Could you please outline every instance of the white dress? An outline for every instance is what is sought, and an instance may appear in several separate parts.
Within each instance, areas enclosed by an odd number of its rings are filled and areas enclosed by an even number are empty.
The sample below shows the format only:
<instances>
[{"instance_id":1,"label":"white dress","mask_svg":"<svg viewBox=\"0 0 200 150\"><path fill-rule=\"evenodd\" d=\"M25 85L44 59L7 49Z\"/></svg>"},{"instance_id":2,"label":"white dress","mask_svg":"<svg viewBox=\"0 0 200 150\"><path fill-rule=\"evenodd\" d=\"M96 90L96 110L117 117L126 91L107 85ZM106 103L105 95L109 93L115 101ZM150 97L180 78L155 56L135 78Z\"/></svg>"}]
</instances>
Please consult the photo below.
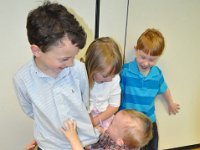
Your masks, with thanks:
<instances>
[{"instance_id":1,"label":"white dress","mask_svg":"<svg viewBox=\"0 0 200 150\"><path fill-rule=\"evenodd\" d=\"M120 105L121 90L120 85L120 78L118 74L109 82L99 83L94 82L94 85L90 92L90 109L89 109L92 116L95 116L102 112L104 112L109 105L115 107L119 107ZM103 121L102 124L101 124L104 129L108 129L107 128L110 124L112 120L113 116L109 118L108 119Z\"/></svg>"}]
</instances>

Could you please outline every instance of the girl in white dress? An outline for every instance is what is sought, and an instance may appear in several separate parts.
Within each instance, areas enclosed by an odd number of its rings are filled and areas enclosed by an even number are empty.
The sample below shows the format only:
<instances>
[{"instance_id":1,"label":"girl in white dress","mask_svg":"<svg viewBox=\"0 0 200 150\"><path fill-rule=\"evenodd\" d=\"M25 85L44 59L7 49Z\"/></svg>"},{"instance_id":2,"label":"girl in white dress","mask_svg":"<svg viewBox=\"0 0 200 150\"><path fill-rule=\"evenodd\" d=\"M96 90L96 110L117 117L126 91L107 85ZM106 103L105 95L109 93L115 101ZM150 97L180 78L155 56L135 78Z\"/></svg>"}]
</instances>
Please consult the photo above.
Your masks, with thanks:
<instances>
[{"instance_id":1,"label":"girl in white dress","mask_svg":"<svg viewBox=\"0 0 200 150\"><path fill-rule=\"evenodd\" d=\"M94 126L94 127L99 126L103 127L106 130L110 124L112 120L113 116L118 110L120 103L121 92L120 85L120 80L119 73L121 69L122 65L122 58L121 53L117 44L112 38L107 37L103 37L95 40L91 43L87 50L85 57L85 61L86 69L88 74L90 90L90 106L89 110L92 122Z\"/></svg>"}]
</instances>

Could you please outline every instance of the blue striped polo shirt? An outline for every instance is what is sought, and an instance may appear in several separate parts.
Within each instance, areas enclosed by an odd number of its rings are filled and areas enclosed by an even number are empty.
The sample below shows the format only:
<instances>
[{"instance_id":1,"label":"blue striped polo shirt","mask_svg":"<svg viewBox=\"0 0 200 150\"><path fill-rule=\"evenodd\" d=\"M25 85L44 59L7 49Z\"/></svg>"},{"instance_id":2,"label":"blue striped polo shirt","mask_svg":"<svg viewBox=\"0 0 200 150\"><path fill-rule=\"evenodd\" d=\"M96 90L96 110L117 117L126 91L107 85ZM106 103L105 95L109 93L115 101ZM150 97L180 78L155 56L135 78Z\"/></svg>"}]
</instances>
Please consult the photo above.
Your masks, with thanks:
<instances>
[{"instance_id":1,"label":"blue striped polo shirt","mask_svg":"<svg viewBox=\"0 0 200 150\"><path fill-rule=\"evenodd\" d=\"M161 71L157 66L153 66L150 70L147 76L142 75L139 70L136 60L135 60L131 62L123 65L123 67L120 76L121 77L120 84L122 92L122 100L121 104L120 109L133 109L140 112L144 113L146 115L154 122L156 121L155 112L155 106L154 101L156 96L165 92L168 88L166 83L165 82L163 75Z\"/></svg>"}]
</instances>

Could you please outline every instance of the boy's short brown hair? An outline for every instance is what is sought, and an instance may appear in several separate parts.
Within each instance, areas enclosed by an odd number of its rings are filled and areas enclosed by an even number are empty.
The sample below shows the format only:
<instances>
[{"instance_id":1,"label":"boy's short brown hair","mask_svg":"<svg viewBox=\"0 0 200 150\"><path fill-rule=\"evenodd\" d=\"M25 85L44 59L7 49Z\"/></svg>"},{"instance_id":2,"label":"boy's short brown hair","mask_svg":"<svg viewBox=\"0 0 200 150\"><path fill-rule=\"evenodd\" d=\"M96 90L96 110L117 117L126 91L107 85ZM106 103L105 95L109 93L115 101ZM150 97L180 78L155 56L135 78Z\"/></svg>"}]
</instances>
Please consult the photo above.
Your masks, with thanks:
<instances>
[{"instance_id":1,"label":"boy's short brown hair","mask_svg":"<svg viewBox=\"0 0 200 150\"><path fill-rule=\"evenodd\" d=\"M137 41L136 50L141 50L147 54L150 54L152 56L158 56L162 55L165 45L164 37L163 36L161 32L156 29L152 28L151 30L150 28L148 29L144 32L141 35Z\"/></svg>"},{"instance_id":2,"label":"boy's short brown hair","mask_svg":"<svg viewBox=\"0 0 200 150\"><path fill-rule=\"evenodd\" d=\"M45 1L42 5L33 10L29 12L27 19L27 24L26 24L28 40L31 45L34 44L38 46L44 53L48 51L48 49L50 46L55 44L66 36L69 40L79 48L83 48L85 45L87 36L83 28L79 23L73 14L68 11L67 8L60 4L56 3L52 3L49 1Z\"/></svg>"}]
</instances>

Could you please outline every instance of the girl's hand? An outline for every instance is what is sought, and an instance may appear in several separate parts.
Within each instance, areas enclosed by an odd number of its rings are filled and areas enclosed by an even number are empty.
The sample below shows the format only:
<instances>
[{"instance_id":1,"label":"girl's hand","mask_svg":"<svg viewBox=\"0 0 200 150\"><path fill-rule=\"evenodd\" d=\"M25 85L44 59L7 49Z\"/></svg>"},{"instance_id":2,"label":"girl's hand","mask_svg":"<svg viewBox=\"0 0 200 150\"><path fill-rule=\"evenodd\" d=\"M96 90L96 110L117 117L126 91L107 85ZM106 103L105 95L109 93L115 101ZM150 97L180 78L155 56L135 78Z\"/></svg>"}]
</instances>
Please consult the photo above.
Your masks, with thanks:
<instances>
[{"instance_id":1,"label":"girl's hand","mask_svg":"<svg viewBox=\"0 0 200 150\"><path fill-rule=\"evenodd\" d=\"M95 127L100 124L100 121L98 116L94 116L96 117L92 118L92 123L94 127Z\"/></svg>"}]
</instances>

